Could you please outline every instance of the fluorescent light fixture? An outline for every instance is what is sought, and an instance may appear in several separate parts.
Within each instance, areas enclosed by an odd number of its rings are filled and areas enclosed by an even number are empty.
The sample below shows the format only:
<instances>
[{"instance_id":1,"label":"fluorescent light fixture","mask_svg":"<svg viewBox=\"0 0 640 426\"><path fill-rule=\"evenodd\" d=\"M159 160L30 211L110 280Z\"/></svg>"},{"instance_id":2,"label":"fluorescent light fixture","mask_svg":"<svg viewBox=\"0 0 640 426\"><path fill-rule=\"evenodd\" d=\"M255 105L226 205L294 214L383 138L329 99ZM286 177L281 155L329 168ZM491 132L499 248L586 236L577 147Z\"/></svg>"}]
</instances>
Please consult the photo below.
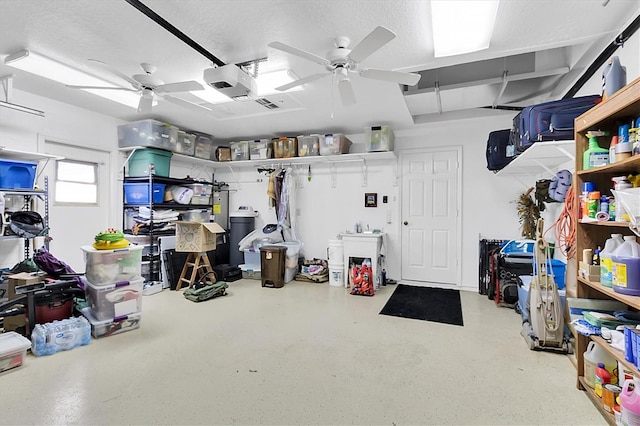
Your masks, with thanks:
<instances>
[{"instance_id":1,"label":"fluorescent light fixture","mask_svg":"<svg viewBox=\"0 0 640 426\"><path fill-rule=\"evenodd\" d=\"M294 81L299 78L290 70L286 69L261 74L256 78L257 92L257 97L262 97L283 92L279 92L275 88ZM204 84L205 90L189 92L193 95L211 104L217 104L235 101L251 100L251 97L247 96L231 98L214 89L207 84ZM303 86L296 86L286 92L303 90Z\"/></svg>"},{"instance_id":2,"label":"fluorescent light fixture","mask_svg":"<svg viewBox=\"0 0 640 426\"><path fill-rule=\"evenodd\" d=\"M499 0L431 0L432 27L433 31L434 57L444 57L474 52L488 48L490 43L496 18Z\"/></svg>"},{"instance_id":3,"label":"fluorescent light fixture","mask_svg":"<svg viewBox=\"0 0 640 426\"><path fill-rule=\"evenodd\" d=\"M22 50L6 57L4 63L9 66L67 85L92 86L97 86L114 87L113 83L94 76L44 56L28 50ZM114 90L81 89L88 92L133 108L137 108L140 96L133 92Z\"/></svg>"},{"instance_id":4,"label":"fluorescent light fixture","mask_svg":"<svg viewBox=\"0 0 640 426\"><path fill-rule=\"evenodd\" d=\"M256 80L257 86L257 93L259 97L261 97L278 93L283 93L276 90L276 88L294 81L299 78L289 69L286 69L262 74L259 74ZM289 89L287 92L303 90L303 86L302 85Z\"/></svg>"},{"instance_id":5,"label":"fluorescent light fixture","mask_svg":"<svg viewBox=\"0 0 640 426\"><path fill-rule=\"evenodd\" d=\"M211 104L217 104L229 102L233 101L232 99L216 90L207 84L203 84L204 90L197 91L193 91L189 92L193 95Z\"/></svg>"}]
</instances>

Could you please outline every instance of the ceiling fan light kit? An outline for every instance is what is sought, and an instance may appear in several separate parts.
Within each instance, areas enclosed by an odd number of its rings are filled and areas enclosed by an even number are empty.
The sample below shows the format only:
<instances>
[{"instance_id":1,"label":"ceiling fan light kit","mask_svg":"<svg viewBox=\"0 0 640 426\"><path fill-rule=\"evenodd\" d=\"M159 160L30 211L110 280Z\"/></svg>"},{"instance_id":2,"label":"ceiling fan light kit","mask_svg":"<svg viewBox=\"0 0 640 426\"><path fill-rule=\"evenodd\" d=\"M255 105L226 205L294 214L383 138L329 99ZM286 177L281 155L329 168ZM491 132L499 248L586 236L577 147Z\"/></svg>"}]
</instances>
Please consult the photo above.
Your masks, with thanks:
<instances>
[{"instance_id":1,"label":"ceiling fan light kit","mask_svg":"<svg viewBox=\"0 0 640 426\"><path fill-rule=\"evenodd\" d=\"M420 79L420 74L378 69L361 68L360 65L364 60L387 44L396 37L395 33L384 27L378 26L356 45L353 49L349 49L350 38L342 36L335 38L335 48L328 52L327 57L322 57L278 41L272 42L267 46L324 66L327 72L314 74L276 88L277 90L284 91L318 80L328 75L333 75L338 88L343 105L347 106L355 104L356 100L349 75L356 75L365 78L396 83L411 86L417 84Z\"/></svg>"}]
</instances>

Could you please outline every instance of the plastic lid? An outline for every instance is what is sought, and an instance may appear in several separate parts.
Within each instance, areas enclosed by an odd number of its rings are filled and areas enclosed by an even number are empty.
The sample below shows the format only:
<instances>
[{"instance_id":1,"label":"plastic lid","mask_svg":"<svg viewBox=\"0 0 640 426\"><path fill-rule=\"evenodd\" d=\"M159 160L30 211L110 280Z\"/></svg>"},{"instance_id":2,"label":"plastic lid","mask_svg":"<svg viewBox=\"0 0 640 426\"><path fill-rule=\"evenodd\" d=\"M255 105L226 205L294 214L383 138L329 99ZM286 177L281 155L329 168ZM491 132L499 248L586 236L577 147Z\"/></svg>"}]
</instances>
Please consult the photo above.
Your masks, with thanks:
<instances>
[{"instance_id":1,"label":"plastic lid","mask_svg":"<svg viewBox=\"0 0 640 426\"><path fill-rule=\"evenodd\" d=\"M582 191L583 193L587 193L591 192L595 190L595 183L593 182L583 182L582 187Z\"/></svg>"},{"instance_id":2,"label":"plastic lid","mask_svg":"<svg viewBox=\"0 0 640 426\"><path fill-rule=\"evenodd\" d=\"M6 354L14 352L21 351L31 348L31 342L30 340L15 332L11 331L0 334L0 354Z\"/></svg>"}]
</instances>

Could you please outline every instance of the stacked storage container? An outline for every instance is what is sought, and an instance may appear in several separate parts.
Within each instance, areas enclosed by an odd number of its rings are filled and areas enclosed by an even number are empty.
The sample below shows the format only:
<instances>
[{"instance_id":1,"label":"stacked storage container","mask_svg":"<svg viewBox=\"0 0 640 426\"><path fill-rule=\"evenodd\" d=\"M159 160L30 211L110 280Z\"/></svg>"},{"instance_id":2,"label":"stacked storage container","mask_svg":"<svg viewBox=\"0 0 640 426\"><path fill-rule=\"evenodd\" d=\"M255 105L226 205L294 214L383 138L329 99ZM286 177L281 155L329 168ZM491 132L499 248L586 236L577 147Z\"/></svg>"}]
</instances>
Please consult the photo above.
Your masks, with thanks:
<instances>
[{"instance_id":1,"label":"stacked storage container","mask_svg":"<svg viewBox=\"0 0 640 426\"><path fill-rule=\"evenodd\" d=\"M298 136L298 157L312 156L316 156L320 155L320 141L323 136L315 134L310 135L304 135Z\"/></svg>"},{"instance_id":2,"label":"stacked storage container","mask_svg":"<svg viewBox=\"0 0 640 426\"><path fill-rule=\"evenodd\" d=\"M249 141L236 141L234 142L230 142L231 156L231 161L240 161L249 160L250 156L249 147Z\"/></svg>"},{"instance_id":3,"label":"stacked storage container","mask_svg":"<svg viewBox=\"0 0 640 426\"><path fill-rule=\"evenodd\" d=\"M394 147L394 133L390 126L373 126L365 128L365 136L366 152L393 151Z\"/></svg>"},{"instance_id":4,"label":"stacked storage container","mask_svg":"<svg viewBox=\"0 0 640 426\"><path fill-rule=\"evenodd\" d=\"M342 134L333 134L329 133L320 138L320 147L319 151L321 156L341 154L349 153L352 142Z\"/></svg>"},{"instance_id":5,"label":"stacked storage container","mask_svg":"<svg viewBox=\"0 0 640 426\"><path fill-rule=\"evenodd\" d=\"M89 245L81 247L85 254L86 271L85 290L89 306L82 310L83 314L89 321L91 325L92 335L97 338L111 335L139 328L141 320L142 299L144 280L141 275L143 245L133 245L127 248L110 250L98 250Z\"/></svg>"}]
</instances>

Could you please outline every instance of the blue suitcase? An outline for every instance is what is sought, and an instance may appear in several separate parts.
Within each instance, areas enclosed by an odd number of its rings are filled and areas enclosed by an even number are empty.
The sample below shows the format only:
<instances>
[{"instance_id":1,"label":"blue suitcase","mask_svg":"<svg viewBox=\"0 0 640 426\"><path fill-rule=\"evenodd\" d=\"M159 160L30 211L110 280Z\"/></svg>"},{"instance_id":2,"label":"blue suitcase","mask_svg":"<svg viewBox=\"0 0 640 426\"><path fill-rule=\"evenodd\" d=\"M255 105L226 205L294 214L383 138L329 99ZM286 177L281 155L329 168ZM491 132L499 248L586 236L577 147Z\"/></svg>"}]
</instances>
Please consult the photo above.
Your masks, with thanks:
<instances>
[{"instance_id":1,"label":"blue suitcase","mask_svg":"<svg viewBox=\"0 0 640 426\"><path fill-rule=\"evenodd\" d=\"M555 140L570 140L574 138L574 119L599 103L602 98L598 95L590 95L581 97L565 99L538 104L524 108L514 119L510 137L511 145L515 146L515 151L519 153L523 152L536 142Z\"/></svg>"},{"instance_id":2,"label":"blue suitcase","mask_svg":"<svg viewBox=\"0 0 640 426\"><path fill-rule=\"evenodd\" d=\"M507 151L508 145L509 147L511 129L505 129L490 132L488 137L486 154L487 166L488 170L495 171L501 170L513 160L514 156L508 156Z\"/></svg>"}]
</instances>

